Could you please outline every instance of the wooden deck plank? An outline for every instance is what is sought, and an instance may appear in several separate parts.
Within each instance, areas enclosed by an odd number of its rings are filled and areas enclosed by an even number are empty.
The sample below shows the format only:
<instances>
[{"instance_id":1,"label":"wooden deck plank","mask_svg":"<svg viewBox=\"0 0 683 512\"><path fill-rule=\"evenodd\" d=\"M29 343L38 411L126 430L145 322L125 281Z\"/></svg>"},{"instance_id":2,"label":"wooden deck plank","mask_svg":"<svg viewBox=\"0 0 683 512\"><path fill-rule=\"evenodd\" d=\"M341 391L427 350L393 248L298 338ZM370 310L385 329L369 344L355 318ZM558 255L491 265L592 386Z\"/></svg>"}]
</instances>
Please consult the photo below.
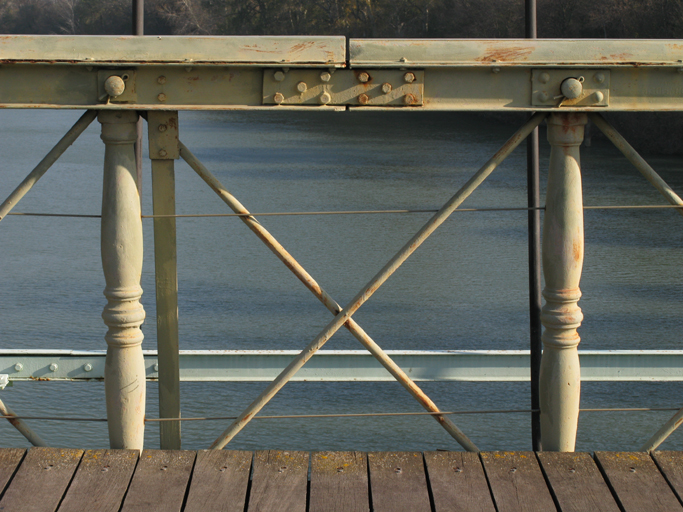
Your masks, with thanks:
<instances>
[{"instance_id":1,"label":"wooden deck plank","mask_svg":"<svg viewBox=\"0 0 683 512\"><path fill-rule=\"evenodd\" d=\"M26 450L17 448L2 448L0 451L0 498L2 495L3 491L14 474L25 454Z\"/></svg>"},{"instance_id":2,"label":"wooden deck plank","mask_svg":"<svg viewBox=\"0 0 683 512\"><path fill-rule=\"evenodd\" d=\"M182 451L144 450L141 455L121 511L126 512L180 512L183 503L195 460L196 452L190 451Z\"/></svg>"},{"instance_id":3,"label":"wooden deck plank","mask_svg":"<svg viewBox=\"0 0 683 512\"><path fill-rule=\"evenodd\" d=\"M683 503L683 452L667 451L662 451L658 452L653 452L651 455L654 460L679 500Z\"/></svg>"},{"instance_id":4,"label":"wooden deck plank","mask_svg":"<svg viewBox=\"0 0 683 512\"><path fill-rule=\"evenodd\" d=\"M586 453L552 452L539 452L537 455L542 469L561 512L588 512L592 511L611 512L619 512L619 508L614 499L609 488L596 464L590 455Z\"/></svg>"},{"instance_id":5,"label":"wooden deck plank","mask_svg":"<svg viewBox=\"0 0 683 512\"><path fill-rule=\"evenodd\" d=\"M431 507L422 454L418 452L372 452L368 455L370 487L372 504L374 512L431 512Z\"/></svg>"},{"instance_id":6,"label":"wooden deck plank","mask_svg":"<svg viewBox=\"0 0 683 512\"><path fill-rule=\"evenodd\" d=\"M87 512L95 510L99 512L118 512L129 485L138 460L138 452L134 450L101 450L87 450L82 458L79 466L59 509L59 512Z\"/></svg>"},{"instance_id":7,"label":"wooden deck plank","mask_svg":"<svg viewBox=\"0 0 683 512\"><path fill-rule=\"evenodd\" d=\"M308 476L308 464L309 456L308 452L290 451L257 451L254 459L253 468L252 485L249 500L248 512L306 512Z\"/></svg>"},{"instance_id":8,"label":"wooden deck plank","mask_svg":"<svg viewBox=\"0 0 683 512\"><path fill-rule=\"evenodd\" d=\"M491 496L482 464L477 454L466 452L425 452L424 456L427 468L428 478L432 493L435 512L447 511L451 512L495 512L495 507Z\"/></svg>"},{"instance_id":9,"label":"wooden deck plank","mask_svg":"<svg viewBox=\"0 0 683 512\"><path fill-rule=\"evenodd\" d=\"M185 512L244 512L252 460L252 452L244 451L212 450L203 450L198 452L190 486Z\"/></svg>"},{"instance_id":10,"label":"wooden deck plank","mask_svg":"<svg viewBox=\"0 0 683 512\"><path fill-rule=\"evenodd\" d=\"M624 512L646 511L651 512L673 512L683 510L675 495L649 455L644 452L595 452L595 458L616 498Z\"/></svg>"},{"instance_id":11,"label":"wooden deck plank","mask_svg":"<svg viewBox=\"0 0 683 512\"><path fill-rule=\"evenodd\" d=\"M311 465L310 496L309 512L370 512L370 507L368 489L368 473L367 458L365 454L360 452L318 452L311 455Z\"/></svg>"},{"instance_id":12,"label":"wooden deck plank","mask_svg":"<svg viewBox=\"0 0 683 512\"><path fill-rule=\"evenodd\" d=\"M69 484L83 454L83 450L75 449L43 448L30 448L0 502L0 510L7 511L38 512L55 512Z\"/></svg>"},{"instance_id":13,"label":"wooden deck plank","mask_svg":"<svg viewBox=\"0 0 683 512\"><path fill-rule=\"evenodd\" d=\"M534 452L482 452L480 456L483 463L498 512L545 512L557 510L548 489Z\"/></svg>"}]
</instances>

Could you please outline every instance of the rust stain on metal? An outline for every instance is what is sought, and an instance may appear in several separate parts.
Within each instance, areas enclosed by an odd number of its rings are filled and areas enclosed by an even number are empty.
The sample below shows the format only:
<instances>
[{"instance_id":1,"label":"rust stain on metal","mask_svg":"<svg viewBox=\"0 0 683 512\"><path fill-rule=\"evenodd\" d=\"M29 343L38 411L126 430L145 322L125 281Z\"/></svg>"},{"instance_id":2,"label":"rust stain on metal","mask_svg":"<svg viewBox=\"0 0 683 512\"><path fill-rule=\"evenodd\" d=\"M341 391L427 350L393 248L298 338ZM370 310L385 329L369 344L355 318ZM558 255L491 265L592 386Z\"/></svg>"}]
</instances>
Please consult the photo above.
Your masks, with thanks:
<instances>
[{"instance_id":1,"label":"rust stain on metal","mask_svg":"<svg viewBox=\"0 0 683 512\"><path fill-rule=\"evenodd\" d=\"M526 57L534 51L534 48L530 46L512 46L505 48L496 48L488 49L484 55L474 60L480 62L498 62L513 61L526 60Z\"/></svg>"},{"instance_id":2,"label":"rust stain on metal","mask_svg":"<svg viewBox=\"0 0 683 512\"><path fill-rule=\"evenodd\" d=\"M298 53L306 50L310 48L315 45L315 42L311 41L306 41L308 42L304 42L294 45L289 51L289 53Z\"/></svg>"}]
</instances>

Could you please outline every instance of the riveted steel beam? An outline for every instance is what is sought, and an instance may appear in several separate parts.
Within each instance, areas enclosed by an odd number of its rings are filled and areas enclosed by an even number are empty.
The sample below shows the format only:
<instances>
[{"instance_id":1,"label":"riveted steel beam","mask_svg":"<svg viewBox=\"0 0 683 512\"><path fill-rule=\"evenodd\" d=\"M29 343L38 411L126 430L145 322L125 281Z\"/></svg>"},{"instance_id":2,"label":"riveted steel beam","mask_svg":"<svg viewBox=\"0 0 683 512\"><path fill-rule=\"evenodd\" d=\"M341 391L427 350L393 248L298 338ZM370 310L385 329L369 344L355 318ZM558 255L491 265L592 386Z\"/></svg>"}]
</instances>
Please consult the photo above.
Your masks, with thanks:
<instances>
[{"instance_id":1,"label":"riveted steel beam","mask_svg":"<svg viewBox=\"0 0 683 512\"><path fill-rule=\"evenodd\" d=\"M416 381L510 381L529 382L529 351L508 350L416 351L387 350L387 354ZM207 350L203 351L179 351L180 380L184 382L270 382L299 352L293 350L251 351L231 350L225 351ZM632 381L636 382L683 381L683 351L664 350L610 351L579 350L582 382ZM40 350L0 350L0 374L7 374L10 382L39 381L98 381L104 378L105 351ZM293 377L292 381L336 382L341 381L390 382L396 381L370 353L364 350L321 350ZM151 382L159 379L157 351L144 351L146 379Z\"/></svg>"},{"instance_id":2,"label":"riveted steel beam","mask_svg":"<svg viewBox=\"0 0 683 512\"><path fill-rule=\"evenodd\" d=\"M680 41L660 40L350 40L347 57L344 37L254 36L199 37L195 36L17 36L4 36L0 51L0 108L83 108L151 110L289 109L392 109L408 107L412 110L567 111L648 111L683 110L683 45ZM563 86L570 78L581 82L581 90ZM407 72L417 77L413 82L401 81ZM370 78L362 82L363 72Z\"/></svg>"}]
</instances>

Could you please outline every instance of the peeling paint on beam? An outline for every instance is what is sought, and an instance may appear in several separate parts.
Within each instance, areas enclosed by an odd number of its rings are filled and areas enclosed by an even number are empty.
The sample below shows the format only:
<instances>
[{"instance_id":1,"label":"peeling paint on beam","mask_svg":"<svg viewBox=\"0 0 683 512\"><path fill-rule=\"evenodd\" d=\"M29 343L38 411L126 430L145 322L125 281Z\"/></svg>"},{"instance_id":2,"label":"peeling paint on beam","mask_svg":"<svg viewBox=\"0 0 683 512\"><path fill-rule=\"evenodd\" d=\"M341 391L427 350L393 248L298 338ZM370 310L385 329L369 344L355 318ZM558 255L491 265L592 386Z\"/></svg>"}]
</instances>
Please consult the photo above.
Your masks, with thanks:
<instances>
[{"instance_id":1,"label":"peeling paint on beam","mask_svg":"<svg viewBox=\"0 0 683 512\"><path fill-rule=\"evenodd\" d=\"M346 59L346 39L342 36L69 36L44 35L0 35L0 64L59 64L128 66L157 64L183 66L203 65L230 66L234 65L247 66L282 65L344 67Z\"/></svg>"},{"instance_id":2,"label":"peeling paint on beam","mask_svg":"<svg viewBox=\"0 0 683 512\"><path fill-rule=\"evenodd\" d=\"M683 42L679 40L539 39L497 39L493 40L477 39L350 39L349 44L349 59L351 67L468 67L516 66L533 67L553 66L558 67L611 67L615 66L638 67L662 66L681 67L683 60Z\"/></svg>"}]
</instances>

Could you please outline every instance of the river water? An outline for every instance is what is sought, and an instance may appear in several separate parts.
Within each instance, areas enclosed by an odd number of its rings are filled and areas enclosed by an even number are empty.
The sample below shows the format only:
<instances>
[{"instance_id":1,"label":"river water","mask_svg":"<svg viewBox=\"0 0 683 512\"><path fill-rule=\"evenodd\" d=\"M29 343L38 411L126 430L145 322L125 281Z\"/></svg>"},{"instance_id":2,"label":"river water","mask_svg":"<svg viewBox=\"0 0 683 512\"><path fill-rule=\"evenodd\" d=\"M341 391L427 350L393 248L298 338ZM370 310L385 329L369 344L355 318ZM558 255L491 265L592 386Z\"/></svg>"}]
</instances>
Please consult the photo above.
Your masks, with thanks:
<instances>
[{"instance_id":1,"label":"river water","mask_svg":"<svg viewBox=\"0 0 683 512\"><path fill-rule=\"evenodd\" d=\"M517 129L469 114L397 112L369 113L206 112L181 114L181 139L246 207L255 212L439 208ZM354 316L384 349L528 349L526 212L455 213ZM329 313L237 218L178 219L180 349L301 349L330 321ZM683 320L683 219L673 210L590 210L585 213L586 251L580 304L584 314L581 349L680 349ZM0 348L105 349L104 328L100 315L105 302L99 248L99 220L11 216L0 224ZM261 221L339 303L345 304L430 217L428 213L405 214L265 217ZM254 421L235 438L229 448L400 450L457 449L456 443L429 417L394 417L390 418ZM15 209L22 212L99 214L103 147L95 122ZM418 411L421 407L396 383L302 383L289 383L262 413L267 414L345 413ZM0 112L0 197L5 198L79 116L79 112L4 111ZM604 140L594 139L592 147L582 148L585 205L663 204L657 192ZM105 417L103 383L19 383L0 394L20 415ZM636 450L672 413L582 413L577 450ZM528 383L420 383L443 410L530 408ZM582 407L678 407L683 405L683 386L678 383L583 383ZM182 383L183 416L237 415L265 387L265 383ZM454 421L483 449L530 449L530 422L527 414L454 416ZM463 207L525 207L526 157L522 146L466 201ZM226 213L226 206L182 161L176 166L178 214ZM33 426L54 446L107 447L106 424L44 421ZM156 348L152 222L146 219L143 282L146 315L144 349ZM183 423L183 448L206 448L228 424L214 421ZM650 157L649 161L677 192L683 192L681 161L667 157ZM4 421L0 425L0 446L26 446L25 440ZM360 349L356 340L340 330L325 349ZM147 160L143 188L143 214L151 214L150 174ZM157 417L157 386L148 383L148 416ZM146 447L158 447L158 427L147 427ZM683 431L661 447L683 450ZM546 168L549 149L542 131L542 169Z\"/></svg>"}]
</instances>

